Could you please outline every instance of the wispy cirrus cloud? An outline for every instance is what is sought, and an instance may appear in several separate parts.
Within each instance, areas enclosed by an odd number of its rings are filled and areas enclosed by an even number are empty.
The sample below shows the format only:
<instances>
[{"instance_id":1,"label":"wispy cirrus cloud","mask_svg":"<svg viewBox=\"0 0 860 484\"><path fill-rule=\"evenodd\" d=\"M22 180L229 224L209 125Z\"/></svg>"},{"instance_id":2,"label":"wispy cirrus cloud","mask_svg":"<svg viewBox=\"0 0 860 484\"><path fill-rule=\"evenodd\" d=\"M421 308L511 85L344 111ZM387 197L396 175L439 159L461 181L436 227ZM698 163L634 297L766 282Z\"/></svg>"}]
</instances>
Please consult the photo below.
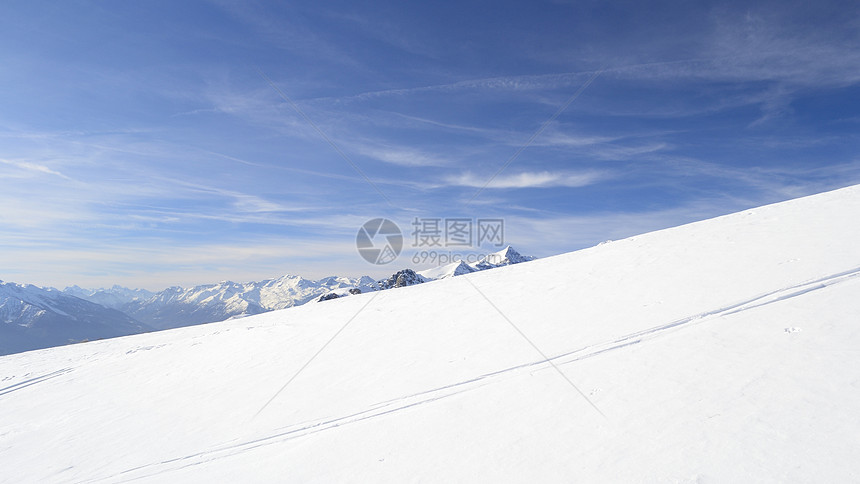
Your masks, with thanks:
<instances>
[{"instance_id":1,"label":"wispy cirrus cloud","mask_svg":"<svg viewBox=\"0 0 860 484\"><path fill-rule=\"evenodd\" d=\"M762 203L804 196L840 187L845 180L860 179L860 159L837 164L813 166L803 163L780 164L769 166L756 166L738 167L712 162L698 158L679 156L661 156L655 157L656 164L649 165L648 169L653 175L663 178L673 179L673 173L682 173L685 178L727 182L745 187L744 191L756 194Z\"/></svg>"},{"instance_id":2,"label":"wispy cirrus cloud","mask_svg":"<svg viewBox=\"0 0 860 484\"><path fill-rule=\"evenodd\" d=\"M229 279L240 282L292 274L315 278L333 275L361 275L380 270L363 261L357 254L352 238L329 240L291 238L288 242L282 238L267 237L254 240L224 240L183 244L170 239L139 237L131 240L94 242L87 239L73 237L60 243L34 245L24 240L19 243L0 237L4 250L0 255L0 264L3 268L0 280L25 274L28 283L61 287L69 284L68 275L74 275L74 283L87 287L104 287L117 283L157 290L173 285L189 286Z\"/></svg>"},{"instance_id":3,"label":"wispy cirrus cloud","mask_svg":"<svg viewBox=\"0 0 860 484\"><path fill-rule=\"evenodd\" d=\"M614 59L605 74L607 78L623 82L646 82L650 89L663 89L675 86L701 86L698 92L710 95L698 98L696 103L680 104L672 101L663 106L651 106L645 111L630 107L628 112L615 110L616 114L682 117L725 111L744 106L758 106L763 114L749 125L757 126L790 113L791 102L802 90L839 88L860 83L860 51L855 47L860 40L856 26L860 20L855 10L839 15L842 24L826 31L812 27L815 23L788 8L784 12L753 7L740 12L717 8L712 11L707 24L698 35L694 54L685 59L643 63L616 52L605 56ZM658 58L671 58L676 53L657 40L645 40L643 46L648 55Z\"/></svg>"},{"instance_id":4,"label":"wispy cirrus cloud","mask_svg":"<svg viewBox=\"0 0 860 484\"><path fill-rule=\"evenodd\" d=\"M433 153L429 153L421 150L408 147L377 143L368 143L352 143L349 145L352 149L365 156L384 163L401 166L412 167L434 167L450 165L451 161Z\"/></svg>"},{"instance_id":5,"label":"wispy cirrus cloud","mask_svg":"<svg viewBox=\"0 0 860 484\"><path fill-rule=\"evenodd\" d=\"M303 19L316 14L313 10L306 9L298 4L270 4L254 2L239 2L227 0L215 0L213 3L235 19L248 27L255 41L262 41L275 48L318 61L322 60L348 66L353 69L361 69L365 67L341 45L324 32L310 27ZM232 40L243 48L259 45L250 39Z\"/></svg>"},{"instance_id":6,"label":"wispy cirrus cloud","mask_svg":"<svg viewBox=\"0 0 860 484\"><path fill-rule=\"evenodd\" d=\"M339 103L355 101L363 101L378 98L407 96L425 93L441 93L498 91L521 92L533 92L556 89L578 87L595 73L592 71L583 71L533 75L517 75L469 79L455 82L388 89L373 91L368 91L352 95L337 97L319 97L306 100L310 102L334 102Z\"/></svg>"},{"instance_id":7,"label":"wispy cirrus cloud","mask_svg":"<svg viewBox=\"0 0 860 484\"><path fill-rule=\"evenodd\" d=\"M856 29L839 32L824 32L814 29L799 28L803 23L791 24L782 21L778 14L753 10L739 19L737 15L725 14L717 17L715 29L708 48L714 58L713 67L708 74L712 77L736 80L773 80L797 86L848 85L860 81L860 52L856 47L859 37ZM845 21L860 20L855 12L846 12Z\"/></svg>"},{"instance_id":8,"label":"wispy cirrus cloud","mask_svg":"<svg viewBox=\"0 0 860 484\"><path fill-rule=\"evenodd\" d=\"M542 247L532 255L544 257L592 246L607 240L616 240L721 215L753 206L748 200L698 200L671 208L637 211L618 211L580 215L554 214L539 216L529 216L509 215L505 216L506 237L507 241L519 247Z\"/></svg>"},{"instance_id":9,"label":"wispy cirrus cloud","mask_svg":"<svg viewBox=\"0 0 860 484\"><path fill-rule=\"evenodd\" d=\"M17 173L0 173L0 178L18 178L31 176L41 174L47 174L59 177L68 180L72 180L71 178L60 172L52 169L47 166L41 164L25 161L19 161L4 159L0 158L0 164L11 166L18 169Z\"/></svg>"},{"instance_id":10,"label":"wispy cirrus cloud","mask_svg":"<svg viewBox=\"0 0 860 484\"><path fill-rule=\"evenodd\" d=\"M582 187L600 182L610 177L609 172L596 170L579 172L562 171L556 172L550 171L528 172L496 176L488 183L488 177L484 177L468 172L446 178L445 181L450 185L480 188L508 189L513 188L537 188L560 187Z\"/></svg>"}]
</instances>

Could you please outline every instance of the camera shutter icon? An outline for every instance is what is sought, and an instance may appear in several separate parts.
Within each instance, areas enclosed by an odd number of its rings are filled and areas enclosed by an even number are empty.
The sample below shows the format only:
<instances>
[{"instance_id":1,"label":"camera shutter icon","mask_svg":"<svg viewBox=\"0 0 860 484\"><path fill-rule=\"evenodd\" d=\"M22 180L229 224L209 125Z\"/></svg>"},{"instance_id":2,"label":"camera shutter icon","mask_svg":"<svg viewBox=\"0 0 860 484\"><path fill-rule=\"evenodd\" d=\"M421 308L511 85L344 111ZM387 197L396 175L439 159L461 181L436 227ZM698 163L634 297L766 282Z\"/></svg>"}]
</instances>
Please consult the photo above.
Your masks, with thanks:
<instances>
[{"instance_id":1,"label":"camera shutter icon","mask_svg":"<svg viewBox=\"0 0 860 484\"><path fill-rule=\"evenodd\" d=\"M401 230L393 221L383 218L375 218L364 223L359 230L356 239L356 245L360 255L371 264L382 265L390 263L398 257L403 247L403 236Z\"/></svg>"}]
</instances>

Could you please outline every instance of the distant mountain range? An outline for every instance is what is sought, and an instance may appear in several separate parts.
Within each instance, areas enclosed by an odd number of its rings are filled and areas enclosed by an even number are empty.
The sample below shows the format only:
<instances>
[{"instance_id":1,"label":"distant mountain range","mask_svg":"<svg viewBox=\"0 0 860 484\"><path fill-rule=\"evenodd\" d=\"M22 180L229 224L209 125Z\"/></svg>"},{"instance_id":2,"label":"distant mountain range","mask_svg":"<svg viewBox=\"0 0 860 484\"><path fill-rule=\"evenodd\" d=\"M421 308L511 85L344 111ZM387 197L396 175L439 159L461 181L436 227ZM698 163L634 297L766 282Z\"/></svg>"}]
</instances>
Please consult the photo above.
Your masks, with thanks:
<instances>
[{"instance_id":1,"label":"distant mountain range","mask_svg":"<svg viewBox=\"0 0 860 484\"><path fill-rule=\"evenodd\" d=\"M156 293L128 289L116 286L110 289L84 290L77 287L66 288L63 292L93 302L99 303L122 312L135 319L155 329L166 329L236 318L304 304L324 294L341 289L359 288L363 291L375 289L375 281L369 277L353 278L332 276L318 280L306 279L300 276L287 275L283 277L256 282L238 283L227 281L188 288L172 287Z\"/></svg>"},{"instance_id":2,"label":"distant mountain range","mask_svg":"<svg viewBox=\"0 0 860 484\"><path fill-rule=\"evenodd\" d=\"M92 339L100 339L135 334L152 330L153 328L134 319L120 311L70 295L52 288L42 288L31 285L22 285L0 281L0 355L40 348L55 346Z\"/></svg>"},{"instance_id":3,"label":"distant mountain range","mask_svg":"<svg viewBox=\"0 0 860 484\"><path fill-rule=\"evenodd\" d=\"M114 286L108 289L84 289L74 285L63 290L0 282L0 355L88 340L106 338L225 320L296 306L312 301L323 301L362 292L390 289L533 260L509 247L487 256L472 264L458 262L418 272L408 269L400 270L388 278L377 281L367 276L355 278L333 276L315 280L290 275L258 282L238 283L227 281L188 288L173 287L157 292Z\"/></svg>"}]
</instances>

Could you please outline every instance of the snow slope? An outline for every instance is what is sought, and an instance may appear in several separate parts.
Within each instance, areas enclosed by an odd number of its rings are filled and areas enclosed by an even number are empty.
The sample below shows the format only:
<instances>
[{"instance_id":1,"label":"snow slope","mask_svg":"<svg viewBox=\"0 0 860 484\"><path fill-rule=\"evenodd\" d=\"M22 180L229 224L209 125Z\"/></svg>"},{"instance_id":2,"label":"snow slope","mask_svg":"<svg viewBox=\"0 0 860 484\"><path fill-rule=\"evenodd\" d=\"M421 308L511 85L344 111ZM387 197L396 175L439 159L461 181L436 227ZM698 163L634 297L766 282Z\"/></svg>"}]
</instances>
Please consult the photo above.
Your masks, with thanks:
<instances>
[{"instance_id":1,"label":"snow slope","mask_svg":"<svg viewBox=\"0 0 860 484\"><path fill-rule=\"evenodd\" d=\"M627 239L568 254L388 291L374 292L235 320L0 357L0 481L83 482L249 482L856 482L860 477L860 373L860 185Z\"/></svg>"}]
</instances>

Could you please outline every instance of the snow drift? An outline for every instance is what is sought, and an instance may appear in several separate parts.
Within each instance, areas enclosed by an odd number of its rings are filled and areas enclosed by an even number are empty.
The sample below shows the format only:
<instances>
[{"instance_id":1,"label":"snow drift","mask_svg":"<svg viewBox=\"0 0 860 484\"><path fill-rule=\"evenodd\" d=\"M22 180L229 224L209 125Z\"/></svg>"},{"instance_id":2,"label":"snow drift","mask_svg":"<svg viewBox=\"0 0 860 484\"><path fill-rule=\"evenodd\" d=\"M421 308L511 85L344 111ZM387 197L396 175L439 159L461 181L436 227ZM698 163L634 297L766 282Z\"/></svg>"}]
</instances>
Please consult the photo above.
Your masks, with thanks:
<instances>
[{"instance_id":1,"label":"snow drift","mask_svg":"<svg viewBox=\"0 0 860 484\"><path fill-rule=\"evenodd\" d=\"M600 245L586 250L394 290L369 293L223 322L0 357L0 480L61 482L190 481L384 482L615 482L849 482L860 475L855 449L860 448L860 377L854 369L860 365L860 187L852 187Z\"/></svg>"}]
</instances>

